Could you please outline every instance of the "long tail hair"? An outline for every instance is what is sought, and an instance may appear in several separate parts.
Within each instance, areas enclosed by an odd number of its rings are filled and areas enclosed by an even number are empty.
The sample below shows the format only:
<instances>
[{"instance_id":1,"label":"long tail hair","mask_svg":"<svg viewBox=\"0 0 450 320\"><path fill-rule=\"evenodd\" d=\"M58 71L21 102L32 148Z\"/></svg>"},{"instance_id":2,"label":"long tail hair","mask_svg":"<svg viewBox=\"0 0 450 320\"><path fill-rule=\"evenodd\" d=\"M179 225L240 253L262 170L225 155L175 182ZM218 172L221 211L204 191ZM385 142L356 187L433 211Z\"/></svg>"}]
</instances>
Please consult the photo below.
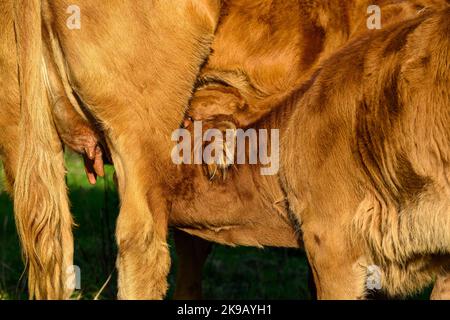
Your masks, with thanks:
<instances>
[{"instance_id":1,"label":"long tail hair","mask_svg":"<svg viewBox=\"0 0 450 320\"><path fill-rule=\"evenodd\" d=\"M73 262L72 218L70 213L65 180L63 149L52 120L51 109L46 93L43 79L42 30L41 0L19 0L15 2L14 15L18 60L18 67L21 102L20 133L20 153L14 187L14 206L16 223L28 272L28 285L30 299L59 299L68 298L72 291L67 279Z\"/></svg>"}]
</instances>

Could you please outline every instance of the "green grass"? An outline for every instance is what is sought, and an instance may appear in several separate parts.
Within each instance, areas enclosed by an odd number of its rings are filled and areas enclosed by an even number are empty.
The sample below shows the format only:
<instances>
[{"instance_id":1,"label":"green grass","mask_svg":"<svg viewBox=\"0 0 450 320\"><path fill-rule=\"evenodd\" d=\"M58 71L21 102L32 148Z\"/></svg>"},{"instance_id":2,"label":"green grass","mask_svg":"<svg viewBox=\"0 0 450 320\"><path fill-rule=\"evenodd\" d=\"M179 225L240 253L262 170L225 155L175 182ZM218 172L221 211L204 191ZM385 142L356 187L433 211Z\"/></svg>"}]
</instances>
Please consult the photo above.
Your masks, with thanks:
<instances>
[{"instance_id":1,"label":"green grass","mask_svg":"<svg viewBox=\"0 0 450 320\"><path fill-rule=\"evenodd\" d=\"M76 155L70 154L65 157L68 169L67 182L69 187L73 213L77 226L74 231L75 241L75 264L81 268L81 289L75 293L81 299L91 299L96 296L111 274L111 279L100 294L99 299L114 299L117 287L115 265L116 248L114 238L115 221L118 213L119 203L112 177L114 168L108 167L105 178L99 180L95 186L91 186L87 183L82 162ZM263 250L254 248L231 248L215 245L213 250L205 266L203 279L204 297L208 299L311 299L307 284L308 272L306 257L300 250L269 248ZM26 286L25 279L21 278L23 267L12 211L12 205L7 195L0 186L0 299L26 299ZM174 251L172 236L169 240L172 258L172 266L169 278L170 287L168 296L169 300L173 293L177 261ZM429 290L412 298L417 299L428 298ZM0 178L4 179L0 169Z\"/></svg>"}]
</instances>

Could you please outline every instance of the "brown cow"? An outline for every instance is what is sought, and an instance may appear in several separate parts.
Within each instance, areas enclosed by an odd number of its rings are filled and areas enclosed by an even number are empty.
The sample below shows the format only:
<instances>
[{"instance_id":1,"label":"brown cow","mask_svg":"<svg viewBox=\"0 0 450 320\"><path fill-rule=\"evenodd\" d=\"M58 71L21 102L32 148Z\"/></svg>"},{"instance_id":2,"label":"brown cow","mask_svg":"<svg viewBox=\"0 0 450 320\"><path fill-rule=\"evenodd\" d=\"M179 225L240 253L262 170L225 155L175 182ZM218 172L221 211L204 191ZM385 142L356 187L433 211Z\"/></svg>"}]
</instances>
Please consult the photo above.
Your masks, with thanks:
<instances>
[{"instance_id":1,"label":"brown cow","mask_svg":"<svg viewBox=\"0 0 450 320\"><path fill-rule=\"evenodd\" d=\"M306 95L299 102L286 130L286 147L296 151L285 155L283 174L289 201L301 220L305 246L314 271L319 298L354 298L363 296L365 279L362 266L378 265L382 272L382 285L388 294L407 294L419 289L433 281L435 275L444 275L450 269L450 161L450 94L448 86L450 75L449 8L436 15L425 14L400 25L381 31L377 36L353 43L337 54L326 63ZM313 181L307 190L303 184L307 181Z\"/></svg>"},{"instance_id":2,"label":"brown cow","mask_svg":"<svg viewBox=\"0 0 450 320\"><path fill-rule=\"evenodd\" d=\"M0 103L0 127L2 131L0 138L0 157L5 167L6 175L7 191L12 195L11 189L14 183L14 175L17 158L19 138L18 130L19 114L19 86L17 76L17 62L14 36L13 15L13 0L0 3L0 11L3 18L0 22ZM52 89L49 93L52 115L59 136L65 145L84 156L86 172L90 183L95 183L96 175L103 176L103 162L99 135L88 121L82 110L77 110L78 104L70 101L65 92L65 88L59 77L55 62L50 56L49 48L44 47L46 66L47 89ZM40 298L56 298L59 294L57 290L58 284L55 288L46 292L41 292L36 295ZM178 281L181 285L177 284L176 288L190 287L189 282L182 279ZM183 251L179 254L184 257ZM30 289L31 293L36 289ZM188 259L181 260L190 261Z\"/></svg>"},{"instance_id":3,"label":"brown cow","mask_svg":"<svg viewBox=\"0 0 450 320\"><path fill-rule=\"evenodd\" d=\"M301 87L281 104L276 111L255 124L256 128L280 128L283 140L281 178L289 205L300 223L306 250L313 269L319 298L364 298L366 291L367 267L376 265L382 273L382 287L389 295L401 295L413 292L432 281L436 275L444 276L450 270L450 197L450 155L449 66L450 57L449 24L450 11L448 7L436 14L423 12L415 18L355 40L326 61L306 87ZM191 113L197 115L197 121L211 117L206 104L194 104ZM221 113L218 104L214 103L215 113ZM218 89L217 94L233 92ZM441 281L434 292L441 292ZM423 143L432 138L432 144Z\"/></svg>"},{"instance_id":4,"label":"brown cow","mask_svg":"<svg viewBox=\"0 0 450 320\"><path fill-rule=\"evenodd\" d=\"M224 189L220 185L208 190L207 182L196 168L187 173L196 174L196 183L187 183L182 181L175 166L170 165L169 134L175 126L177 115L190 95L187 75L195 76L193 70L207 51L201 39L207 40L214 29L218 8L189 3L178 12L177 21L187 21L173 39L152 47L152 54L170 56L178 48L183 57L177 56L152 65L153 69L139 62L154 62L154 57L144 49L154 40L135 42L145 32L153 29L156 24L164 31L180 29L174 20L157 19L170 9L171 3L157 3L152 12L155 25L144 24L135 29L130 28L131 21L121 19L119 29L132 30L135 34L124 40L126 45L117 52L111 46L115 34L114 21L107 20L104 16L114 16L110 9L115 8L119 12L133 12L133 8L123 4L93 9L87 1L82 2L81 8L88 9L87 32L77 33L65 29L62 15L58 9L65 9L66 1L54 2L44 10L50 37L59 41L53 41L52 54L63 53L68 70L59 69L93 117L102 124L118 170L120 191L123 204L118 224L120 287L120 296L129 298L158 297L164 293L167 265L167 251L164 244L167 217L180 227L203 224L205 237L218 237L221 242L263 244L270 241L296 243L295 237L285 238L291 232L282 232L278 237L267 239L264 235L264 229L273 237L273 230L290 230L291 224L283 201L284 192L274 178L252 180L254 168L243 169L239 172L245 179L239 185L239 176L235 182L241 187L219 199L211 197ZM33 113L30 103L39 101L43 86L37 68L41 50L38 7L32 2L36 6L29 8L19 7L20 12L28 12L23 18L30 18L31 25L18 25L18 32L24 115L22 120L26 141L36 144L34 154L22 147L23 154L20 161L20 172L16 190L25 202L16 203L17 213L22 215L29 211L40 212L31 205L40 203L27 200L38 192L29 189L30 181L35 188L46 179L61 181L57 176L48 176L58 164L54 162L45 163L41 160L56 151L39 144L43 141L29 141L35 136L45 137L45 128L40 128L33 123L50 123L48 112ZM244 217L239 212L250 206L244 197L232 209L232 216L238 214L238 219L219 215L206 220L194 221L202 215L195 215L189 207L192 200L196 201L193 207L202 205L192 194L199 190L207 190L204 199L220 204L237 202L233 195L244 195L251 200L253 194L256 209L263 207L267 221L255 221L260 232L251 232L252 215ZM40 172L26 172L27 163L34 158L49 170ZM50 197L50 203L56 205L48 208L50 212L58 213L61 198ZM281 202L281 219L270 214ZM174 93L170 96L164 95L162 88L170 88ZM191 32L198 32L194 39L183 37ZM169 218L169 203L177 207ZM39 111L45 110L45 104L37 103ZM22 28L26 28L30 37L25 39ZM121 74L127 74L126 82L121 81ZM161 113L154 105L166 107ZM56 195L62 195L62 189L56 189ZM191 16L205 18L191 21ZM95 45L89 42L95 34ZM190 212L182 215L182 211L187 208ZM37 175L36 180L30 180L31 175ZM272 217L273 224L265 224ZM147 89L146 83L151 84L151 90ZM79 62L84 68L76 67ZM191 64L185 62L193 59ZM127 108L119 107L126 104Z\"/></svg>"},{"instance_id":5,"label":"brown cow","mask_svg":"<svg viewBox=\"0 0 450 320\"><path fill-rule=\"evenodd\" d=\"M64 283L63 270L71 264L72 252L70 216L67 204L61 146L52 122L50 109L46 101L42 74L43 48L48 47L69 100L73 103L81 102L82 106L103 130L116 168L122 206L117 226L119 282L119 298L160 298L165 294L169 259L166 237L169 208L168 187L176 184L180 178L170 156L170 133L179 126L192 91L193 83L201 65L208 54L220 11L220 1L203 0L135 2L113 1L106 3L84 0L76 2L83 14L81 30L73 30L66 27L67 11L71 1L45 1L31 0L17 2L15 21L17 35L21 100L20 140L19 157L14 187L15 211L24 251L29 261L30 293L36 297L62 297L61 293L52 289ZM41 39L44 30L45 47Z\"/></svg>"},{"instance_id":6,"label":"brown cow","mask_svg":"<svg viewBox=\"0 0 450 320\"><path fill-rule=\"evenodd\" d=\"M426 7L439 8L446 5L446 1L347 1L343 3L336 1L324 1L311 4L288 1L229 1L222 10L227 13L222 19L213 42L213 52L202 70L198 80L198 86L192 99L186 124L194 120L203 120L209 127L224 128L248 127L258 119L280 105L279 101L283 100L310 77L324 59L352 38L368 31L366 25L366 11L369 4L378 4L381 8L382 27L415 16ZM183 256L198 257L198 261L192 258L182 262L190 272L185 274L182 269L179 277L183 279L175 292L176 296L186 298L199 298L202 262L206 257L200 255L209 252L207 243L199 239L178 235L184 240L175 242L187 250ZM222 171L213 164L208 167L210 174L215 180L220 180ZM198 227L192 233L201 235ZM227 186L229 191L234 187Z\"/></svg>"},{"instance_id":7,"label":"brown cow","mask_svg":"<svg viewBox=\"0 0 450 320\"><path fill-rule=\"evenodd\" d=\"M96 152L93 156L95 172L101 172L97 142L97 136L81 116L85 116L81 107L71 94L65 92L70 90L68 80L64 79L61 74L65 76L65 66L58 55L59 49L50 48L58 42L54 39L51 34L47 34L46 41L42 47L45 64L45 78L51 106L51 115L56 125L60 137L75 150L83 152L85 148L92 152L94 147ZM16 168L16 162L7 157L17 154L18 128L18 86L15 71L16 58L12 43L5 41L4 46L5 53L3 57L11 63L3 65L2 69L7 71L1 75L6 86L1 87L6 90L2 96L2 106L1 111L10 112L0 119L5 122L4 128L11 128L11 134L4 135L5 141L2 146L11 141L15 143L12 147L5 152L3 159L7 168ZM19 231L22 235L23 244L30 246L24 248L27 259L30 259L30 295L39 298L48 298L67 297L68 293L61 293L58 288L62 286L63 280L58 284L58 277L52 277L53 283L45 277L46 273L53 273L52 268L60 266L61 260L40 261L41 252L35 256L28 253L35 250L31 247L43 239L39 238L31 239L24 238L39 220L35 219L26 221L29 225L21 230L22 218L18 215ZM297 237L294 233L287 217L281 219L275 214L272 224L269 219L263 229L266 234L272 232L279 233L278 239L273 239L264 243L267 244L289 246L298 246ZM5 32L4 39L13 39L13 29L12 20L5 19ZM2 12L6 18L11 17L12 2L6 2ZM66 250L70 253L71 234L66 227L65 236L68 239L61 250ZM62 252L54 251L53 246L47 245L45 256L50 252L58 259ZM53 142L56 146L59 142L54 135ZM8 180L12 182L15 174L11 174ZM22 196L34 195L31 191ZM46 215L42 214L42 218L45 224ZM59 231L49 229L50 234ZM260 220L256 214L253 220ZM36 151L31 156L40 155ZM43 277L37 276L38 272L44 275ZM177 287L187 287L188 283ZM61 228L56 225L49 228ZM60 273L61 269L57 269L55 273ZM61 165L58 173L62 174ZM180 111L180 121L183 113ZM54 242L54 247L60 244ZM50 127L45 130L52 131ZM26 182L30 184L29 177ZM271 224L275 229L270 229ZM58 181L61 182L61 174ZM69 265L68 261L65 265Z\"/></svg>"}]
</instances>

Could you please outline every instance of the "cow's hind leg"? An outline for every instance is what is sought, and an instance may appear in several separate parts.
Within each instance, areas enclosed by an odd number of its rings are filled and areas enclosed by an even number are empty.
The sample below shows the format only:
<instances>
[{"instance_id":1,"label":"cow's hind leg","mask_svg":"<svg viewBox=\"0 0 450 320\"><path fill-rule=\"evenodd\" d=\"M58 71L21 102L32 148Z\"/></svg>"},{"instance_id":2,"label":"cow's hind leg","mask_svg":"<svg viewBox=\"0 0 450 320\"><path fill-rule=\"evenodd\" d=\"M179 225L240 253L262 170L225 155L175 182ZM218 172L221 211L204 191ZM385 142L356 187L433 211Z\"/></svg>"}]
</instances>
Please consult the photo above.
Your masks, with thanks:
<instances>
[{"instance_id":1,"label":"cow's hind leg","mask_svg":"<svg viewBox=\"0 0 450 320\"><path fill-rule=\"evenodd\" d=\"M117 267L119 272L118 283L119 288L118 297L122 299L162 299L167 291L167 277L170 265L170 259L168 247L166 242L167 228L167 219L168 207L161 186L158 182L162 181L162 178L154 166L153 162L139 156L142 153L138 150L149 150L143 145L136 143L137 139L128 136L123 138L130 142L122 144L119 152L112 152L114 162L116 170L121 200L121 207L116 228L118 251ZM126 159L117 154L127 154Z\"/></svg>"},{"instance_id":2,"label":"cow's hind leg","mask_svg":"<svg viewBox=\"0 0 450 320\"><path fill-rule=\"evenodd\" d=\"M64 57L79 86L75 91L85 108L102 126L116 170L121 206L116 228L116 235L118 246L118 297L124 299L162 299L167 291L167 277L170 263L169 250L166 242L168 214L174 191L182 179L171 156L174 144L171 138L179 127L200 67L208 56L221 9L221 0L172 1L141 2L139 6L135 3L119 2L89 9L94 11L84 21L84 30L91 30L89 25L96 29L99 40L94 55L88 56L95 51L86 50L76 40L86 41L86 33L70 33L63 27L58 31L65 35L61 46L72 53ZM118 36L128 40L118 52L116 46ZM119 25L112 17L117 14L121 17ZM89 65L95 66L95 72ZM102 63L95 63L98 58Z\"/></svg>"}]
</instances>

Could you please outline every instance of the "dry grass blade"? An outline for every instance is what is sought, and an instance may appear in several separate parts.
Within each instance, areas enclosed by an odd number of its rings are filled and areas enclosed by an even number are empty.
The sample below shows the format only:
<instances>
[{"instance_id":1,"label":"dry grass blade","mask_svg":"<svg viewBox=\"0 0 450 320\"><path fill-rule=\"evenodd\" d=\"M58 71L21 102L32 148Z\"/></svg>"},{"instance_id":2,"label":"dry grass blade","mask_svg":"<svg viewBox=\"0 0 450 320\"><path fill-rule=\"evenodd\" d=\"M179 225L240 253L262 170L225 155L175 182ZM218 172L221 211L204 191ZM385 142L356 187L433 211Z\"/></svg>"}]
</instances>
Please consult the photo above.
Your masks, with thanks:
<instances>
[{"instance_id":1,"label":"dry grass blade","mask_svg":"<svg viewBox=\"0 0 450 320\"><path fill-rule=\"evenodd\" d=\"M111 279L113 272L111 272L107 279L95 296L93 300L98 300L101 294L104 290L108 284Z\"/></svg>"}]
</instances>

